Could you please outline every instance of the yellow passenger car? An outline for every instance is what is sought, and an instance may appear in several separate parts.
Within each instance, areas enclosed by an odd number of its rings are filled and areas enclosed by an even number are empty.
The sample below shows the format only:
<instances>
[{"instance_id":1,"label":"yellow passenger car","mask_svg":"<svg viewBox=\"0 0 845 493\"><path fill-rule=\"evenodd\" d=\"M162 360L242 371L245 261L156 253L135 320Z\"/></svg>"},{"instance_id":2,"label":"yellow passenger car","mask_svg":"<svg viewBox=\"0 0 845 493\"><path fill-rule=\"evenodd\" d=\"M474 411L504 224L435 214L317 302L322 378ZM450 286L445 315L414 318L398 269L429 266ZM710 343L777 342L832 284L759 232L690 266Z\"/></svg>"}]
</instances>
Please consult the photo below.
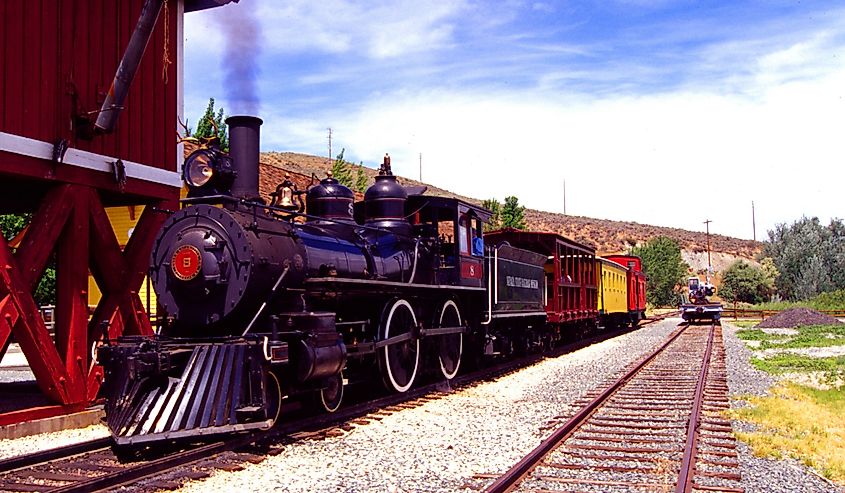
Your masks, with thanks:
<instances>
[{"instance_id":1,"label":"yellow passenger car","mask_svg":"<svg viewBox=\"0 0 845 493\"><path fill-rule=\"evenodd\" d=\"M614 328L628 325L629 319L627 300L627 268L612 261L597 256L597 261L600 266L598 308L600 324L606 328Z\"/></svg>"}]
</instances>

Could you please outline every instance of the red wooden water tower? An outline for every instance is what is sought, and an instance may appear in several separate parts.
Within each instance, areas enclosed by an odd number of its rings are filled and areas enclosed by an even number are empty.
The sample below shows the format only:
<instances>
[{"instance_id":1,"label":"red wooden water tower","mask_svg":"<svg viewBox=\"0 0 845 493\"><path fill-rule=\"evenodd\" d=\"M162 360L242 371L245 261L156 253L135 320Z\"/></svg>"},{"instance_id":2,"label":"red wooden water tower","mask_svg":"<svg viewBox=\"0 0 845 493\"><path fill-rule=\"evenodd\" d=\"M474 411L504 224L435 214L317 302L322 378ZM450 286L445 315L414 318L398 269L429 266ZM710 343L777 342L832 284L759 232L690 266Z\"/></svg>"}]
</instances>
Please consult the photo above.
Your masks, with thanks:
<instances>
[{"instance_id":1,"label":"red wooden water tower","mask_svg":"<svg viewBox=\"0 0 845 493\"><path fill-rule=\"evenodd\" d=\"M96 396L103 375L91 359L95 346L107 336L151 333L151 325L138 294L149 260L149 253L155 233L176 201L181 183L178 167L183 153L175 138L182 109L182 30L184 13L222 5L233 0L4 0L0 2L0 213L32 213L32 220L15 249L0 236L0 359L13 339L20 345L41 390L55 404L0 414L0 425L74 411L88 405ZM55 336L51 338L31 294L51 258L55 261L57 281ZM121 250L103 207L121 205L146 205L126 247ZM104 295L93 313L89 313L87 290L89 271Z\"/></svg>"}]
</instances>

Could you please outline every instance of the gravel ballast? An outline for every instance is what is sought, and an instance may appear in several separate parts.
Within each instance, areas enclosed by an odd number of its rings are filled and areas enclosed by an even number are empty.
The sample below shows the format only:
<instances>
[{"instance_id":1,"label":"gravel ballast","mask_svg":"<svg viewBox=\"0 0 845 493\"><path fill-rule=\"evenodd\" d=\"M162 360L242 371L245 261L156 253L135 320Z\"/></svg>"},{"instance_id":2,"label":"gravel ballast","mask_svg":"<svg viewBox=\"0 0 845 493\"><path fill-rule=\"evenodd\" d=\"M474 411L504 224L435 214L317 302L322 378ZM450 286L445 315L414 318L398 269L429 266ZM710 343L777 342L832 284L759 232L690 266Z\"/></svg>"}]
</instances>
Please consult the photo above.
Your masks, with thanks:
<instances>
[{"instance_id":1,"label":"gravel ballast","mask_svg":"<svg viewBox=\"0 0 845 493\"><path fill-rule=\"evenodd\" d=\"M474 491L464 487L470 483L479 485L472 475L502 473L535 447L550 431L539 429L556 416L572 414L571 403L661 342L676 326L678 320L668 320L533 366L491 382L481 384L407 410L390 415L379 421L356 427L343 436L299 442L283 446L280 453L238 472L216 471L209 479L187 483L182 491L197 492L218 491L261 492L274 491L297 492L347 491L412 492L439 492Z\"/></svg>"},{"instance_id":2,"label":"gravel ballast","mask_svg":"<svg viewBox=\"0 0 845 493\"><path fill-rule=\"evenodd\" d=\"M0 440L0 460L30 454L41 451L105 437L109 435L108 427L101 425L93 425L79 429L75 429L46 433L14 439L8 439Z\"/></svg>"},{"instance_id":3,"label":"gravel ballast","mask_svg":"<svg viewBox=\"0 0 845 493\"><path fill-rule=\"evenodd\" d=\"M747 493L845 493L845 489L821 477L796 460L792 459L779 460L755 457L747 444L738 441L738 450L743 485ZM759 396L768 395L768 390L776 382L775 378L765 372L756 369L750 365L751 350L736 335L737 328L723 320L723 333L726 356L726 362L732 407L748 406L747 402L741 399L742 395L754 395ZM753 425L739 421L733 421L733 428L738 431L753 431Z\"/></svg>"}]
</instances>

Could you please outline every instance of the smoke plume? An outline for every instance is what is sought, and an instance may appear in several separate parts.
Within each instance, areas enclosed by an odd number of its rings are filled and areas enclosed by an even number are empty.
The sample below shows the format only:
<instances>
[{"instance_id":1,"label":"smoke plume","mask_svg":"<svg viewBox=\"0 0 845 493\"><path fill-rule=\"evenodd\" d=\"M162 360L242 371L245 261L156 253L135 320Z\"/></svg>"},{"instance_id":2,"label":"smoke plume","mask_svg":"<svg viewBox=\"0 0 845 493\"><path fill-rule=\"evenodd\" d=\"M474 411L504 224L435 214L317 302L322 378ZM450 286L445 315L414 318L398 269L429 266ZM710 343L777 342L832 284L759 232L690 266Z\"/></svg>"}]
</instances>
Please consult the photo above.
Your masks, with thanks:
<instances>
[{"instance_id":1,"label":"smoke plume","mask_svg":"<svg viewBox=\"0 0 845 493\"><path fill-rule=\"evenodd\" d=\"M258 115L260 104L257 82L260 70L258 62L261 50L262 38L261 26L256 17L257 0L248 0L239 4L232 4L219 10L222 15L215 16L224 37L225 51L221 62L224 75L224 89L231 108L231 114Z\"/></svg>"}]
</instances>

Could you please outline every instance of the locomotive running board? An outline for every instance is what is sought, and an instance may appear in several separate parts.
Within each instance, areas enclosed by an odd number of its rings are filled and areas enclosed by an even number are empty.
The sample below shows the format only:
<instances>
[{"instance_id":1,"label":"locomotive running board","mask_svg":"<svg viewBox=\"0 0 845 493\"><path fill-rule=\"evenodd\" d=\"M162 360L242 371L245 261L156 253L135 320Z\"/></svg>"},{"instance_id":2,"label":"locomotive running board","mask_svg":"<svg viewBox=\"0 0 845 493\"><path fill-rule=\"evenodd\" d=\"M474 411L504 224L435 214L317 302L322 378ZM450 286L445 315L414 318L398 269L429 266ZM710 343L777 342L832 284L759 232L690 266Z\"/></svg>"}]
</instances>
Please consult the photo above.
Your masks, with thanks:
<instances>
[{"instance_id":1,"label":"locomotive running board","mask_svg":"<svg viewBox=\"0 0 845 493\"><path fill-rule=\"evenodd\" d=\"M220 344L197 344L187 348L183 345L139 344L133 340L104 348L101 358L106 369L107 398L106 411L108 425L117 446L137 445L161 440L177 440L272 427L273 419L267 419L265 408L264 373L261 367L264 359L261 345L250 341ZM120 353L113 364L109 364L111 352ZM187 361L180 373L178 361L184 361L187 354Z\"/></svg>"}]
</instances>

